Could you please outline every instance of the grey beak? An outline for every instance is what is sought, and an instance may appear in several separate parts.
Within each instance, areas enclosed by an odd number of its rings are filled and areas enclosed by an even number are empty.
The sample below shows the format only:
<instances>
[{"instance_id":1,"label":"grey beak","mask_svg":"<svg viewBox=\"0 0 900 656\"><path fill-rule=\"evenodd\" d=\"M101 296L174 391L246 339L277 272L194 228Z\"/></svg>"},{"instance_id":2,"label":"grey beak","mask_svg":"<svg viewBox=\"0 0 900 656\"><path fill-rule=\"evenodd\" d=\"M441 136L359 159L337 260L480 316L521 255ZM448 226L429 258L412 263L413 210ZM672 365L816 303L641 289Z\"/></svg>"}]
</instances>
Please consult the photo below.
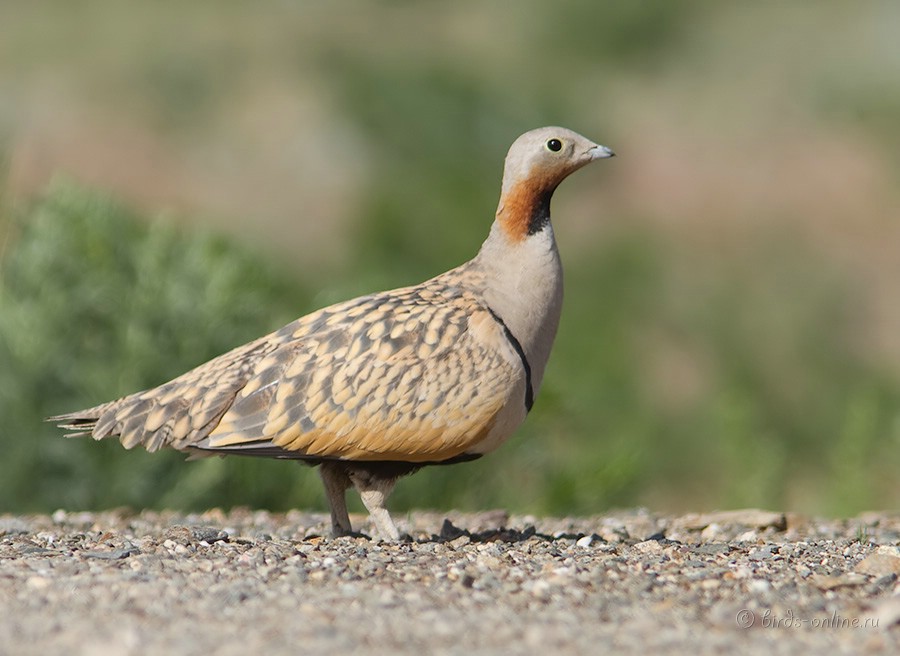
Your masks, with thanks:
<instances>
[{"instance_id":1,"label":"grey beak","mask_svg":"<svg viewBox=\"0 0 900 656\"><path fill-rule=\"evenodd\" d=\"M611 149L602 145L595 145L587 151L590 156L591 160L614 157L616 153Z\"/></svg>"}]
</instances>

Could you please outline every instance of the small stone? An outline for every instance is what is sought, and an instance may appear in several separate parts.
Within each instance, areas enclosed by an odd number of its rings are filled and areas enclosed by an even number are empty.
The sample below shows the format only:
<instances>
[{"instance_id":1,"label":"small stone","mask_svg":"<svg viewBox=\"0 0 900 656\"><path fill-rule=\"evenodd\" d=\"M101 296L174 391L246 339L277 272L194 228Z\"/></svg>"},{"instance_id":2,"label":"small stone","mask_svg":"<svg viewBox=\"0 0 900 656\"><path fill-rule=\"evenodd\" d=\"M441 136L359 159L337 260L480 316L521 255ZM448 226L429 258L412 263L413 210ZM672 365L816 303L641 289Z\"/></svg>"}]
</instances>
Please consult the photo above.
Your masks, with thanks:
<instances>
[{"instance_id":1,"label":"small stone","mask_svg":"<svg viewBox=\"0 0 900 656\"><path fill-rule=\"evenodd\" d=\"M773 554L773 547L770 545L765 547L751 551L748 555L748 559L752 561L759 561L771 559Z\"/></svg>"},{"instance_id":2,"label":"small stone","mask_svg":"<svg viewBox=\"0 0 900 656\"><path fill-rule=\"evenodd\" d=\"M467 545L471 542L471 538L467 535L463 535L453 540L449 543L454 549L459 549Z\"/></svg>"},{"instance_id":3,"label":"small stone","mask_svg":"<svg viewBox=\"0 0 900 656\"><path fill-rule=\"evenodd\" d=\"M900 557L892 554L890 550L895 549L894 547L879 547L876 551L868 556L857 564L854 569L858 573L872 576L879 577L891 574L896 574L900 575Z\"/></svg>"},{"instance_id":4,"label":"small stone","mask_svg":"<svg viewBox=\"0 0 900 656\"><path fill-rule=\"evenodd\" d=\"M542 579L533 582L530 590L532 595L539 598L545 598L549 595L551 588L550 583Z\"/></svg>"},{"instance_id":5,"label":"small stone","mask_svg":"<svg viewBox=\"0 0 900 656\"><path fill-rule=\"evenodd\" d=\"M582 537L576 541L575 546L585 548L590 547L594 541L595 537L594 535L588 535L583 537Z\"/></svg>"},{"instance_id":6,"label":"small stone","mask_svg":"<svg viewBox=\"0 0 900 656\"><path fill-rule=\"evenodd\" d=\"M502 568L502 561L498 557L491 555L482 555L478 561L479 566L483 568L494 570L498 570Z\"/></svg>"},{"instance_id":7,"label":"small stone","mask_svg":"<svg viewBox=\"0 0 900 656\"><path fill-rule=\"evenodd\" d=\"M756 593L760 593L767 592L771 588L771 584L767 581L762 579L752 579L747 585L748 591Z\"/></svg>"},{"instance_id":8,"label":"small stone","mask_svg":"<svg viewBox=\"0 0 900 656\"><path fill-rule=\"evenodd\" d=\"M884 591L894 586L898 578L897 574L892 573L878 578L871 582L867 589L867 593L873 596L875 596Z\"/></svg>"},{"instance_id":9,"label":"small stone","mask_svg":"<svg viewBox=\"0 0 900 656\"><path fill-rule=\"evenodd\" d=\"M728 525L737 525L756 529L771 528L778 530L785 530L787 526L787 519L784 513L773 512L756 509L741 509L743 510L722 511L707 513L686 515L673 521L674 526L691 530L702 530L713 524Z\"/></svg>"},{"instance_id":10,"label":"small stone","mask_svg":"<svg viewBox=\"0 0 900 656\"><path fill-rule=\"evenodd\" d=\"M199 542L205 542L207 545L220 541L228 540L229 536L227 532L214 527L195 527L192 532L193 538Z\"/></svg>"},{"instance_id":11,"label":"small stone","mask_svg":"<svg viewBox=\"0 0 900 656\"><path fill-rule=\"evenodd\" d=\"M27 587L36 590L41 590L46 588L50 585L51 581L49 578L41 576L32 576L27 578L25 583Z\"/></svg>"},{"instance_id":12,"label":"small stone","mask_svg":"<svg viewBox=\"0 0 900 656\"><path fill-rule=\"evenodd\" d=\"M848 573L847 574L833 575L814 574L807 579L820 590L832 590L843 587L851 587L861 585L866 582L866 578L860 574Z\"/></svg>"},{"instance_id":13,"label":"small stone","mask_svg":"<svg viewBox=\"0 0 900 656\"><path fill-rule=\"evenodd\" d=\"M873 610L874 618L878 620L878 626L882 629L887 629L900 622L900 597L892 597L878 604Z\"/></svg>"},{"instance_id":14,"label":"small stone","mask_svg":"<svg viewBox=\"0 0 900 656\"><path fill-rule=\"evenodd\" d=\"M117 560L127 558L135 554L139 554L141 550L134 546L110 551L83 551L79 553L82 557L107 560Z\"/></svg>"},{"instance_id":15,"label":"small stone","mask_svg":"<svg viewBox=\"0 0 900 656\"><path fill-rule=\"evenodd\" d=\"M732 577L736 579L740 579L749 578L753 576L753 571L749 568L744 566L740 566L733 570Z\"/></svg>"},{"instance_id":16,"label":"small stone","mask_svg":"<svg viewBox=\"0 0 900 656\"><path fill-rule=\"evenodd\" d=\"M715 556L729 553L730 549L729 545L724 542L710 542L693 547L692 551L697 554Z\"/></svg>"},{"instance_id":17,"label":"small stone","mask_svg":"<svg viewBox=\"0 0 900 656\"><path fill-rule=\"evenodd\" d=\"M396 593L391 589L389 588L382 591L379 596L378 603L383 606L388 607L396 605L398 599Z\"/></svg>"},{"instance_id":18,"label":"small stone","mask_svg":"<svg viewBox=\"0 0 900 656\"><path fill-rule=\"evenodd\" d=\"M620 543L630 538L630 535L625 527L620 525L618 526L602 526L599 530L597 535L601 539L609 543Z\"/></svg>"},{"instance_id":19,"label":"small stone","mask_svg":"<svg viewBox=\"0 0 900 656\"><path fill-rule=\"evenodd\" d=\"M27 523L19 518L13 517L0 517L0 536L5 535L23 534L29 532L29 527Z\"/></svg>"},{"instance_id":20,"label":"small stone","mask_svg":"<svg viewBox=\"0 0 900 656\"><path fill-rule=\"evenodd\" d=\"M637 543L633 546L633 549L641 553L660 553L663 549L663 547L658 540L645 540L645 541Z\"/></svg>"},{"instance_id":21,"label":"small stone","mask_svg":"<svg viewBox=\"0 0 900 656\"><path fill-rule=\"evenodd\" d=\"M721 526L717 523L713 522L702 529L700 536L702 541L713 541L720 537L723 531Z\"/></svg>"},{"instance_id":22,"label":"small stone","mask_svg":"<svg viewBox=\"0 0 900 656\"><path fill-rule=\"evenodd\" d=\"M452 541L461 536L468 535L468 532L453 525L449 519L444 519L439 535L444 540Z\"/></svg>"}]
</instances>

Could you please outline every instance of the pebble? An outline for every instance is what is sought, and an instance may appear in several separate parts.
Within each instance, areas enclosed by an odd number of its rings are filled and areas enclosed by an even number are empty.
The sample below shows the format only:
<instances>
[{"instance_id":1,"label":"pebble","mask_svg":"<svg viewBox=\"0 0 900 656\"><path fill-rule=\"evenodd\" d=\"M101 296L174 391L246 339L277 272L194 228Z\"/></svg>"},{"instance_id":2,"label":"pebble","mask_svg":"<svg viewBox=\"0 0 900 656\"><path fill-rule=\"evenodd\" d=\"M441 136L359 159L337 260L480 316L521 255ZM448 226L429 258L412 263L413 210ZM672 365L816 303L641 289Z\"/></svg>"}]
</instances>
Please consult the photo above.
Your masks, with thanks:
<instances>
[{"instance_id":1,"label":"pebble","mask_svg":"<svg viewBox=\"0 0 900 656\"><path fill-rule=\"evenodd\" d=\"M771 584L767 580L759 579L754 579L749 582L747 586L748 590L753 593L758 593L767 592L771 588Z\"/></svg>"},{"instance_id":2,"label":"pebble","mask_svg":"<svg viewBox=\"0 0 900 656\"><path fill-rule=\"evenodd\" d=\"M895 547L889 547L881 546L873 553L865 558L856 565L855 571L859 573L877 577L883 576L891 574L900 575L900 556L894 555Z\"/></svg>"},{"instance_id":3,"label":"pebble","mask_svg":"<svg viewBox=\"0 0 900 656\"><path fill-rule=\"evenodd\" d=\"M891 597L878 604L874 609L874 616L879 619L881 628L888 628L900 622L900 597Z\"/></svg>"},{"instance_id":4,"label":"pebble","mask_svg":"<svg viewBox=\"0 0 900 656\"><path fill-rule=\"evenodd\" d=\"M580 538L576 541L576 546L586 548L591 546L595 539L595 535L588 535Z\"/></svg>"},{"instance_id":5,"label":"pebble","mask_svg":"<svg viewBox=\"0 0 900 656\"><path fill-rule=\"evenodd\" d=\"M863 647L883 654L900 651L900 603L896 595L900 550L888 541L900 532L900 519L885 515L868 524L866 543L857 542L857 523L794 518L785 530L780 514L755 511L672 517L636 510L595 517L538 518L513 516L497 511L477 515L413 513L399 520L413 541L393 545L360 537L327 539L328 516L296 511L284 514L240 510L181 515L174 513L74 513L60 510L49 516L0 517L0 644L11 653L212 653L238 656L249 652L288 653L300 645L309 652L446 653L507 653L539 648L564 653L686 651L696 654L733 652L800 653L853 653ZM823 619L834 615L881 622L878 628L840 628L829 631L745 631L736 623L739 611L751 611L759 628L764 617ZM353 517L362 532L372 532L364 517Z\"/></svg>"},{"instance_id":6,"label":"pebble","mask_svg":"<svg viewBox=\"0 0 900 656\"><path fill-rule=\"evenodd\" d=\"M663 547L658 540L646 540L633 545L633 550L643 554L648 554L659 553L663 551Z\"/></svg>"}]
</instances>

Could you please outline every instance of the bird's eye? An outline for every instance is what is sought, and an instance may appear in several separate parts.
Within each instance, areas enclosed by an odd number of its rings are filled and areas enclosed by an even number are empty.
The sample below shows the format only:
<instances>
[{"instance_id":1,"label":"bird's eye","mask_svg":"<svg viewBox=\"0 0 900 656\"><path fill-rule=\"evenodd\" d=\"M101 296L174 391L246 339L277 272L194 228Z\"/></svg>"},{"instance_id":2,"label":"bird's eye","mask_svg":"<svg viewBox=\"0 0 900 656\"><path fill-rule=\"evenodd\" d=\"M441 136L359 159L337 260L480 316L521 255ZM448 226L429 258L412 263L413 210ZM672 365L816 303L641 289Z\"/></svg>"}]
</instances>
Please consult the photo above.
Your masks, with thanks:
<instances>
[{"instance_id":1,"label":"bird's eye","mask_svg":"<svg viewBox=\"0 0 900 656\"><path fill-rule=\"evenodd\" d=\"M546 145L546 146L550 151L557 152L561 150L562 144L560 140L554 138L549 140Z\"/></svg>"}]
</instances>

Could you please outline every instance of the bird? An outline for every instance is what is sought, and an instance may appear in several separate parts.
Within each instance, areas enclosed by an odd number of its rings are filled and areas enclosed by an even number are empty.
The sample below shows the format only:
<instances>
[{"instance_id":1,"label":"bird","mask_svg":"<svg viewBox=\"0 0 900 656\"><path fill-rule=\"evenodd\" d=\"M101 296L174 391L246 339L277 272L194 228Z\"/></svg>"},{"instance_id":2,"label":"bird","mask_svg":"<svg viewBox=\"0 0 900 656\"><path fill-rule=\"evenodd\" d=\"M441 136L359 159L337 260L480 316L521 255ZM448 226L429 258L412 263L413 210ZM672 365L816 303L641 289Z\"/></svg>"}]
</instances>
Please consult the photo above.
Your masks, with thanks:
<instances>
[{"instance_id":1,"label":"bird","mask_svg":"<svg viewBox=\"0 0 900 656\"><path fill-rule=\"evenodd\" d=\"M366 295L317 310L265 336L231 350L159 386L79 411L47 418L69 432L66 437L89 436L98 440L117 436L126 450L140 445L152 452L167 446L196 457L228 454L299 460L318 467L329 506L332 536L354 535L347 510L346 491L355 487L381 540L398 542L400 534L385 504L398 479L429 465L447 465L476 459L498 448L525 421L541 385L562 312L563 271L550 217L550 200L558 185L573 172L594 161L614 156L615 152L563 127L545 127L525 132L512 143L504 162L499 203L486 240L472 260L419 284Z\"/></svg>"}]
</instances>

